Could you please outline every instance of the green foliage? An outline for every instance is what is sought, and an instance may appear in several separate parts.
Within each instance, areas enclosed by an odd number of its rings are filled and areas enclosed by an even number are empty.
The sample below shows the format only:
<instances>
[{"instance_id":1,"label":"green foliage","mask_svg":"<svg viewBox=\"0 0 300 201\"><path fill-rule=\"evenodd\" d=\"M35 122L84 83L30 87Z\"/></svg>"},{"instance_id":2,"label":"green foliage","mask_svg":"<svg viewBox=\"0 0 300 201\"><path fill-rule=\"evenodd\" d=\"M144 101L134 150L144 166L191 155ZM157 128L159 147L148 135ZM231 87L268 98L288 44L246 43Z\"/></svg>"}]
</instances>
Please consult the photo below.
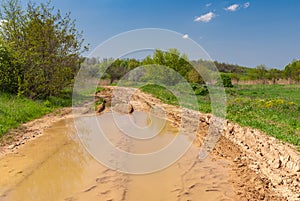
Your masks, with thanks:
<instances>
[{"instance_id":1,"label":"green foliage","mask_svg":"<svg viewBox=\"0 0 300 201\"><path fill-rule=\"evenodd\" d=\"M118 59L114 60L105 60L102 62L98 64L99 65L101 74L105 74L108 75L101 78L106 78L106 77L110 78L110 83L112 84L115 80L119 80L122 78L130 71L141 65L141 64L138 60L134 59ZM104 71L105 68L107 68L105 72ZM136 76L139 77L139 75Z\"/></svg>"},{"instance_id":2,"label":"green foliage","mask_svg":"<svg viewBox=\"0 0 300 201\"><path fill-rule=\"evenodd\" d=\"M8 94L2 93L0 91L0 137L5 133L11 128L14 128L25 122L41 116L53 110L47 107L41 102L34 102L31 100L24 98L19 98Z\"/></svg>"},{"instance_id":3,"label":"green foliage","mask_svg":"<svg viewBox=\"0 0 300 201\"><path fill-rule=\"evenodd\" d=\"M175 95L164 87L158 85L150 84L149 84L142 87L141 86L141 90L147 93L151 94L160 99L164 102L168 104L177 105L179 105L178 101Z\"/></svg>"},{"instance_id":4,"label":"green foliage","mask_svg":"<svg viewBox=\"0 0 300 201\"><path fill-rule=\"evenodd\" d=\"M98 93L104 90L104 88L102 87L97 87L96 89L96 93Z\"/></svg>"},{"instance_id":5,"label":"green foliage","mask_svg":"<svg viewBox=\"0 0 300 201\"><path fill-rule=\"evenodd\" d=\"M286 78L288 78L292 79L298 82L300 82L300 60L294 60L294 61L286 66L284 70L284 76L285 74Z\"/></svg>"},{"instance_id":6,"label":"green foliage","mask_svg":"<svg viewBox=\"0 0 300 201\"><path fill-rule=\"evenodd\" d=\"M192 68L191 64L188 61L186 55L180 55L180 52L176 49L171 49L168 51L164 52L161 50L156 50L152 58L153 64L162 65L168 67L172 69L178 73L183 77L186 77L186 75Z\"/></svg>"},{"instance_id":7,"label":"green foliage","mask_svg":"<svg viewBox=\"0 0 300 201\"><path fill-rule=\"evenodd\" d=\"M120 79L128 73L131 69L130 69L128 64L129 64L128 60L124 59L125 60L120 59L116 59L115 61L111 63L106 71L109 74L110 78L112 84L114 80L118 80ZM135 65L131 65L132 68Z\"/></svg>"},{"instance_id":8,"label":"green foliage","mask_svg":"<svg viewBox=\"0 0 300 201\"><path fill-rule=\"evenodd\" d=\"M204 80L209 83L215 83L215 78L218 78L214 74L220 72L227 75L238 83L239 81L254 80L259 80L266 84L268 79L275 85L279 79L288 78L300 82L300 61L293 61L291 64L287 65L284 71L274 68L269 69L264 65L259 65L255 68L249 68L242 66L224 63L214 62L205 60L189 61L188 60L185 54L180 55L179 51L175 49L171 49L165 52L161 50L156 50L152 56L149 55L140 61L133 59L118 59L111 65L111 69L108 69L108 77L110 77L112 82L119 79L131 70L139 66L153 66L152 64L159 66L163 66L168 67L178 73L183 77L187 79L188 82L195 83L204 84ZM173 85L178 83L178 80L174 80L170 72L164 76L170 78L169 85ZM150 71L148 72L150 78L155 73L160 73L162 77L164 72L163 72ZM228 87L231 87L228 77L227 79ZM143 75L137 74L139 75L133 75L138 78ZM101 62L98 66L103 66ZM96 69L91 69L92 73ZM107 79L107 76L103 77Z\"/></svg>"},{"instance_id":9,"label":"green foliage","mask_svg":"<svg viewBox=\"0 0 300 201\"><path fill-rule=\"evenodd\" d=\"M28 3L25 11L21 6L19 0L8 0L3 3L1 15L2 24L0 33L3 39L1 42L6 48L7 53L6 62L2 63L12 76L9 75L0 77L1 88L5 91L16 93L32 98L44 98L57 95L63 89L71 84L75 74L79 67L81 61L80 56L82 52L82 46L83 42L82 35L76 30L74 21L72 21L69 14L62 16L60 11L56 11L51 7L49 3L45 4L42 3L38 5L32 2ZM0 54L6 54L5 51ZM6 77L12 77L10 80Z\"/></svg>"},{"instance_id":10,"label":"green foliage","mask_svg":"<svg viewBox=\"0 0 300 201\"><path fill-rule=\"evenodd\" d=\"M229 75L225 74L221 74L221 80L218 80L217 86L218 85L226 87L233 87L231 77Z\"/></svg>"},{"instance_id":11,"label":"green foliage","mask_svg":"<svg viewBox=\"0 0 300 201\"><path fill-rule=\"evenodd\" d=\"M50 107L51 106L51 102L49 100L45 100L47 101L44 101L44 105L47 107Z\"/></svg>"},{"instance_id":12,"label":"green foliage","mask_svg":"<svg viewBox=\"0 0 300 201\"><path fill-rule=\"evenodd\" d=\"M266 73L266 77L267 79L272 81L273 84L276 84L276 81L280 79L281 78L283 78L283 74L281 70L275 69L271 68L273 69L268 70Z\"/></svg>"},{"instance_id":13,"label":"green foliage","mask_svg":"<svg viewBox=\"0 0 300 201\"><path fill-rule=\"evenodd\" d=\"M96 110L98 106L104 102L104 98L100 98L100 99L94 102L94 110Z\"/></svg>"},{"instance_id":14,"label":"green foliage","mask_svg":"<svg viewBox=\"0 0 300 201\"><path fill-rule=\"evenodd\" d=\"M142 60L141 65L145 65L154 64L154 62L150 55L149 55L147 56L146 57L146 58Z\"/></svg>"},{"instance_id":15,"label":"green foliage","mask_svg":"<svg viewBox=\"0 0 300 201\"><path fill-rule=\"evenodd\" d=\"M0 92L0 137L4 135L9 129L18 127L21 124L40 117L55 110L57 108L64 107L72 105L71 97L72 94L70 90L66 90L60 94L56 97L50 97L46 100L42 100L34 101L30 99L22 97L18 97L18 96Z\"/></svg>"},{"instance_id":16,"label":"green foliage","mask_svg":"<svg viewBox=\"0 0 300 201\"><path fill-rule=\"evenodd\" d=\"M258 65L255 69L256 75L257 73L257 78L261 80L265 79L266 71L267 73L266 66L264 65Z\"/></svg>"},{"instance_id":17,"label":"green foliage","mask_svg":"<svg viewBox=\"0 0 300 201\"><path fill-rule=\"evenodd\" d=\"M243 66L235 65L226 63L222 63L215 61L213 63L218 70L219 72L224 73L230 73L243 74L247 72L248 68ZM201 61L199 62L203 62L205 61Z\"/></svg>"},{"instance_id":18,"label":"green foliage","mask_svg":"<svg viewBox=\"0 0 300 201\"><path fill-rule=\"evenodd\" d=\"M234 80L238 83L240 81L241 77L238 73L231 73L230 75L232 80Z\"/></svg>"},{"instance_id":19,"label":"green foliage","mask_svg":"<svg viewBox=\"0 0 300 201\"><path fill-rule=\"evenodd\" d=\"M174 69L160 65L156 64L146 65L146 70L145 74L141 77L141 81L148 83L156 84L161 85L171 86L175 85L181 81L183 81L183 77L178 74Z\"/></svg>"},{"instance_id":20,"label":"green foliage","mask_svg":"<svg viewBox=\"0 0 300 201\"><path fill-rule=\"evenodd\" d=\"M196 96L197 95L204 96L208 94L209 92L206 85L202 85L194 83L192 83L191 86Z\"/></svg>"},{"instance_id":21,"label":"green foliage","mask_svg":"<svg viewBox=\"0 0 300 201\"><path fill-rule=\"evenodd\" d=\"M15 62L13 53L14 52L10 51L9 47L4 44L3 41L0 41L0 91L5 91L10 93L14 93L18 90L18 86L20 70L20 66Z\"/></svg>"},{"instance_id":22,"label":"green foliage","mask_svg":"<svg viewBox=\"0 0 300 201\"><path fill-rule=\"evenodd\" d=\"M299 95L300 85L245 85L226 89L227 97L227 118L232 121L236 122L243 126L248 126L259 129L272 136L285 142L288 142L295 145L300 146L300 136L299 138L300 128L299 116L300 110L300 99ZM141 89L145 92L152 94L166 103L178 105L178 102L173 103L170 99L175 99L174 95L164 88L161 87L149 85ZM211 112L210 98L209 95L197 95L199 110L206 113ZM197 85L192 85L193 90L197 89Z\"/></svg>"},{"instance_id":23,"label":"green foliage","mask_svg":"<svg viewBox=\"0 0 300 201\"><path fill-rule=\"evenodd\" d=\"M187 81L191 83L205 84L203 83L205 83L200 74L194 69L193 69L189 71L186 76L187 77Z\"/></svg>"},{"instance_id":24,"label":"green foliage","mask_svg":"<svg viewBox=\"0 0 300 201\"><path fill-rule=\"evenodd\" d=\"M55 96L51 96L47 97L47 101L49 102L47 106L49 107L49 106L53 108L62 107L68 107L72 106L72 91L70 90L66 91L63 91L59 94Z\"/></svg>"},{"instance_id":25,"label":"green foliage","mask_svg":"<svg viewBox=\"0 0 300 201\"><path fill-rule=\"evenodd\" d=\"M152 83L159 83L171 86L176 84L182 80L192 68L191 64L187 60L187 58L185 54L180 55L179 51L175 49L171 49L165 52L161 50L156 50L152 57L148 56L141 61L134 59L117 59L113 61L109 64L107 69L105 73L107 73L109 78L110 78L111 84L116 80L119 80L125 76L130 70L131 72L130 76L131 76L130 80L135 81L139 80L140 81ZM145 72L140 70L136 71L131 71L140 66L144 66L146 70ZM93 69L92 67L86 66L88 68ZM199 77L198 79L199 83L201 82ZM102 64L100 63L97 65L102 66Z\"/></svg>"},{"instance_id":26,"label":"green foliage","mask_svg":"<svg viewBox=\"0 0 300 201\"><path fill-rule=\"evenodd\" d=\"M138 75L135 77L142 76L141 81L154 84L161 84L169 86L173 86L181 82L185 78L187 74L192 68L191 64L188 62L187 58L185 54L180 55L180 52L176 49L171 49L165 52L161 50L157 49L154 53L152 57L148 55L143 61L142 59L141 64L146 68L145 72L137 71Z\"/></svg>"}]
</instances>

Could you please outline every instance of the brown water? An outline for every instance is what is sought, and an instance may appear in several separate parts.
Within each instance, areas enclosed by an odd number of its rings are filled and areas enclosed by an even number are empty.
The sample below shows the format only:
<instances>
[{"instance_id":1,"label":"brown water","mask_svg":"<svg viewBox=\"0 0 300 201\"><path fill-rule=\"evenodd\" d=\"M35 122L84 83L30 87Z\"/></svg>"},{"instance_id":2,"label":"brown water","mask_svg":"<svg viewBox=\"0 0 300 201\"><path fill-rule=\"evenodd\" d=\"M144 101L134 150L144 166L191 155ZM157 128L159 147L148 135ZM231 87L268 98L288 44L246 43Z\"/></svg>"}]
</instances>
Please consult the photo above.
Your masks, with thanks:
<instances>
[{"instance_id":1,"label":"brown water","mask_svg":"<svg viewBox=\"0 0 300 201\"><path fill-rule=\"evenodd\" d=\"M202 200L231 200L232 188L227 181L227 165L225 161L214 160L209 157L203 161L197 160L198 149L193 147L178 161L166 169L150 174L136 175L121 173L110 169L94 160L85 150L76 136L73 119L59 121L53 127L46 130L44 135L35 140L28 143L19 149L17 153L12 153L0 158L0 200L7 201L28 201L84 200L105 200L147 201ZM164 125L162 119L154 118L150 119L145 113L135 113L130 118L138 125L149 131L160 131L159 135L145 141L138 140L139 143L130 140L129 146L125 146L128 141L124 144L117 144L120 140L122 133L113 122L111 113L106 113L96 118L103 128L109 133L108 138L120 148L130 149L131 153L148 153L162 148L172 141L178 134L178 130L168 124ZM83 122L93 117L80 117Z\"/></svg>"}]
</instances>

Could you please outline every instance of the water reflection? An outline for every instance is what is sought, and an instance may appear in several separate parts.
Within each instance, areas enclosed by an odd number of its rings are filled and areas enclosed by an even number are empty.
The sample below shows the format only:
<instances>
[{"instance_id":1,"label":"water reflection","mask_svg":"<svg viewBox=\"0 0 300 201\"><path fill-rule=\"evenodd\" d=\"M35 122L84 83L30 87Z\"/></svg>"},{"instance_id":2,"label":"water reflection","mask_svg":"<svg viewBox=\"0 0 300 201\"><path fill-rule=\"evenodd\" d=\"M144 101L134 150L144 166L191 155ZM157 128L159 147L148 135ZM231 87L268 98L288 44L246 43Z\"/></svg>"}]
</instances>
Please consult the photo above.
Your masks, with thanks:
<instances>
[{"instance_id":1,"label":"water reflection","mask_svg":"<svg viewBox=\"0 0 300 201\"><path fill-rule=\"evenodd\" d=\"M223 161L214 161L208 158L201 162L196 159L199 151L195 148L190 149L186 155L170 167L156 173L140 175L130 175L111 170L99 163L90 156L77 138L72 120L64 120L56 124L51 128L40 138L27 144L19 150L19 154L11 154L4 158L0 159L0 187L6 186L7 190L3 192L4 196L0 195L0 199L6 201L29 201L36 200L40 201L57 200L122 200L124 196L129 200L164 200L171 201L176 200L180 197L184 200L220 200L228 198L227 192L232 192L231 186L227 184L226 165ZM76 131L82 133L87 141L83 141L91 146L99 146L97 150L102 151L106 145L101 141L94 141L93 136L101 135L99 128L100 124L103 133L105 131L107 139L112 145L125 152L136 154L145 154L163 149L177 138L181 143L190 142L187 136L179 134L178 130L160 118L149 116L145 113L135 113L130 118L143 129L147 128L151 132L159 132L155 137L146 140L133 138L123 134L113 121L113 116L110 112L96 117L81 117L75 120L84 125L84 129ZM131 169L135 164L128 157L124 157L113 151L108 153L106 150L107 158L118 167ZM161 159L153 157L149 162L141 163L140 167L147 169L149 165L159 165ZM174 154L172 149L165 156Z\"/></svg>"},{"instance_id":2,"label":"water reflection","mask_svg":"<svg viewBox=\"0 0 300 201\"><path fill-rule=\"evenodd\" d=\"M133 116L129 115L123 115L110 113L106 113L100 116L88 117L84 117L79 119L75 119L75 123L77 131L82 143L91 155L102 164L112 169L127 173L136 174L143 174L158 171L167 167L177 161L186 151L193 142L184 135L178 134L178 130L173 128L164 120L153 116L149 116L145 113L141 112L136 112ZM129 135L124 134L124 130L134 134ZM139 122L137 126L132 123L136 121ZM151 124L147 126L150 117L151 121ZM139 137L138 139L131 137L133 135Z\"/></svg>"},{"instance_id":3,"label":"water reflection","mask_svg":"<svg viewBox=\"0 0 300 201\"><path fill-rule=\"evenodd\" d=\"M23 160L22 167L15 167L23 170L19 172L24 174L23 178L21 179L5 193L4 200L18 201L33 200L56 200L57 198L65 196L66 192L70 192L85 180L85 169L92 159L74 138L74 128L69 126L70 121L61 121L52 128L47 130L45 136L43 136L38 139L39 143L32 146L30 151L27 149L22 150L24 155L33 155L43 159L40 161L35 161L35 165L27 164L26 157L20 158L17 160ZM57 145L59 144L59 146L53 146L52 143Z\"/></svg>"}]
</instances>

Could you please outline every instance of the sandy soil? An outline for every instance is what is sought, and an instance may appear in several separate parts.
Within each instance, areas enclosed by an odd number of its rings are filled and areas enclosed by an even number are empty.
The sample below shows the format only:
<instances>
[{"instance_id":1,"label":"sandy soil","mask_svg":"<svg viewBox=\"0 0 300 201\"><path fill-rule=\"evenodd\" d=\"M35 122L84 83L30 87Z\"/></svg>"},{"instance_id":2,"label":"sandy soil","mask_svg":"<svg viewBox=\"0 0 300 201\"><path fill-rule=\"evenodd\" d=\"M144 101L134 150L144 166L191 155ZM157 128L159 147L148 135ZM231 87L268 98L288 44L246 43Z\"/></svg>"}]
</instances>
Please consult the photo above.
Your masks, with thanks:
<instances>
[{"instance_id":1,"label":"sandy soil","mask_svg":"<svg viewBox=\"0 0 300 201\"><path fill-rule=\"evenodd\" d=\"M278 141L257 130L249 128L244 128L231 122L227 122L223 133L210 156L213 160L224 160L229 168L229 178L227 182L233 186L233 200L300 200L300 159L299 152L295 151L295 147ZM71 108L66 108L23 125L20 128L12 130L6 139L2 143L0 150L0 159L5 158L7 154L17 152L21 148L32 141L37 141L43 134L44 129L50 128L55 122L72 117ZM167 105L150 95L137 91L132 92L134 94L129 100L125 94L132 93L131 89L121 88L121 94L118 98L132 105L135 111L148 111L155 107L162 107L167 113L167 119L172 122L173 126L180 126L180 113L181 109L174 106ZM203 114L193 111L189 111L192 115L190 116L198 115L200 122L197 137L194 143L198 146L202 145L210 124L211 114ZM109 102L112 97L112 93L115 87L108 87L103 91L95 96L105 97ZM94 186L86 188L86 192L93 192ZM118 174L107 170L103 170L107 174ZM109 194L109 189L105 193L103 190L103 194ZM190 190L195 190L193 186ZM101 182L99 177L98 183ZM78 194L79 198L82 195Z\"/></svg>"}]
</instances>

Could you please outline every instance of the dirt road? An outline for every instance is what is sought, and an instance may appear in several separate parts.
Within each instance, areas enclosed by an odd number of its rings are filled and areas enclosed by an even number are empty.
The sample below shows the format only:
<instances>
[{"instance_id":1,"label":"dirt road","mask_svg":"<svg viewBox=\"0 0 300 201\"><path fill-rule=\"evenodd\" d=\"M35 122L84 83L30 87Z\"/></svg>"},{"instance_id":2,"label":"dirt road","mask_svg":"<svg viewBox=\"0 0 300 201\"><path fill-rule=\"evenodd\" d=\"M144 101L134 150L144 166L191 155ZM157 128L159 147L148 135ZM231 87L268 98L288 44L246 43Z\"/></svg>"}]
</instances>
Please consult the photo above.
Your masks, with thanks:
<instances>
[{"instance_id":1,"label":"dirt road","mask_svg":"<svg viewBox=\"0 0 300 201\"><path fill-rule=\"evenodd\" d=\"M267 136L257 130L242 128L235 124L228 122L224 132L212 153L203 161L197 160L197 155L205 137L209 124L210 115L199 114L200 123L197 137L189 151L178 161L166 169L152 174L138 175L124 174L101 165L89 155L78 140L71 115L64 111L62 115L51 115L27 124L20 130L16 130L19 134L15 142L2 147L2 155L0 159L0 200L130 200L215 200L300 200L299 185L300 171L296 165L300 165L299 153L292 147ZM163 135L153 142L158 148L163 146L171 140L178 127L180 118L179 109L173 106L166 105L149 95L137 91L130 101L135 110L134 115L138 119L154 105L162 107L168 112L167 117L169 121ZM122 149L140 152L146 152L152 149L152 146L132 146L131 142L121 137L111 137L112 141ZM112 128L110 112L97 116L98 121L104 125L109 125L111 135L121 136L117 128ZM109 87L99 95L111 98L113 88Z\"/></svg>"}]
</instances>

